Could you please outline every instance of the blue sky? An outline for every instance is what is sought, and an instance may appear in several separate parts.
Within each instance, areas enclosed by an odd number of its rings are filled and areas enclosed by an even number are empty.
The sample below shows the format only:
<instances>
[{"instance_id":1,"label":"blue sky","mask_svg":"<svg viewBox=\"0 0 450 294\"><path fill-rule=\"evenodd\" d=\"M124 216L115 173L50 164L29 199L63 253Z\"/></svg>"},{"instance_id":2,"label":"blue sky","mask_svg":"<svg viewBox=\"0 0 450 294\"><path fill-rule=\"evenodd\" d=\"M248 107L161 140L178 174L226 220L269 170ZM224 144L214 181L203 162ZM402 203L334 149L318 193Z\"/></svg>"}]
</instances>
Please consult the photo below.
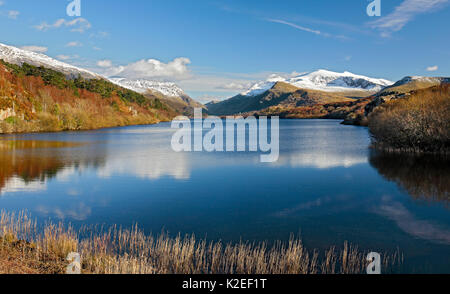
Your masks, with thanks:
<instances>
[{"instance_id":1,"label":"blue sky","mask_svg":"<svg viewBox=\"0 0 450 294\"><path fill-rule=\"evenodd\" d=\"M177 82L189 95L202 101L225 98L240 92L253 81L266 79L272 73L288 74L311 71L322 68L337 71L348 71L368 76L397 80L407 75L450 76L450 0L381 0L382 8L380 17L369 17L365 11L371 0L297 0L293 1L239 0L234 1L218 0L165 0L157 1L127 0L82 0L81 17L70 17L65 13L69 0L0 0L0 42L6 44L40 51L52 57L108 75L119 75L135 78L140 77Z\"/></svg>"}]
</instances>

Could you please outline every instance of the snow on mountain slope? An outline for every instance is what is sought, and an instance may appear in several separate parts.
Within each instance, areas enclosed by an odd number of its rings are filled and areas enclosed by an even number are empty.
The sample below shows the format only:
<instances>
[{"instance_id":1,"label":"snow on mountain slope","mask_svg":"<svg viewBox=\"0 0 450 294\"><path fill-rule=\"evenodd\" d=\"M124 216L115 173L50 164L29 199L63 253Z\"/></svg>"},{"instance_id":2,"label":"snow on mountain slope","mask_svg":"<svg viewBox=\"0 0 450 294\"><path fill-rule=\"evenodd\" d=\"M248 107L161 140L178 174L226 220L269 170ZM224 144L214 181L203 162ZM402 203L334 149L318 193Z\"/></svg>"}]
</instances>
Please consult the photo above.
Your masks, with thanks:
<instances>
[{"instance_id":1,"label":"snow on mountain slope","mask_svg":"<svg viewBox=\"0 0 450 294\"><path fill-rule=\"evenodd\" d=\"M261 94L270 89L278 82L282 81L282 82L286 81L286 79L280 76L276 75L272 75L265 81L258 82L255 84L249 89L241 95L248 96L256 96Z\"/></svg>"},{"instance_id":2,"label":"snow on mountain slope","mask_svg":"<svg viewBox=\"0 0 450 294\"><path fill-rule=\"evenodd\" d=\"M74 78L80 75L86 79L96 78L107 79L100 75L84 69L62 62L45 55L17 48L0 43L0 58L7 62L19 65L26 63L36 66L42 66L64 73L70 78ZM111 78L110 81L118 85L140 93L145 93L148 89L157 91L167 96L176 97L180 97L187 96L182 89L173 83L144 80L129 80L122 78Z\"/></svg>"},{"instance_id":3,"label":"snow on mountain slope","mask_svg":"<svg viewBox=\"0 0 450 294\"><path fill-rule=\"evenodd\" d=\"M413 76L408 76L399 81L392 85L392 87L404 85L413 82L418 82L431 83L435 83L450 82L450 78L438 77L433 77Z\"/></svg>"},{"instance_id":4,"label":"snow on mountain slope","mask_svg":"<svg viewBox=\"0 0 450 294\"><path fill-rule=\"evenodd\" d=\"M156 91L161 93L164 95L172 97L180 97L187 96L182 89L178 87L175 83L168 82L164 82L148 80L141 79L137 80L131 80L123 78L110 78L110 81L118 85L123 87L134 91L140 93L144 93L150 90Z\"/></svg>"},{"instance_id":5,"label":"snow on mountain slope","mask_svg":"<svg viewBox=\"0 0 450 294\"><path fill-rule=\"evenodd\" d=\"M85 78L91 79L92 78L104 78L99 75L84 69L79 68L63 62L54 59L45 55L21 49L3 44L0 43L0 58L9 63L20 65L27 63L36 66L43 66L63 73L72 78L78 77L80 75Z\"/></svg>"},{"instance_id":6,"label":"snow on mountain slope","mask_svg":"<svg viewBox=\"0 0 450 294\"><path fill-rule=\"evenodd\" d=\"M280 81L305 89L319 90L329 92L338 92L354 90L367 91L379 91L388 86L392 85L393 82L383 79L376 79L354 74L349 72L339 73L326 70L319 70L317 71L288 78L284 78L280 76L272 76L267 81L255 83L248 91L242 93L242 95L249 96L256 96L272 88L275 84L275 83Z\"/></svg>"}]
</instances>

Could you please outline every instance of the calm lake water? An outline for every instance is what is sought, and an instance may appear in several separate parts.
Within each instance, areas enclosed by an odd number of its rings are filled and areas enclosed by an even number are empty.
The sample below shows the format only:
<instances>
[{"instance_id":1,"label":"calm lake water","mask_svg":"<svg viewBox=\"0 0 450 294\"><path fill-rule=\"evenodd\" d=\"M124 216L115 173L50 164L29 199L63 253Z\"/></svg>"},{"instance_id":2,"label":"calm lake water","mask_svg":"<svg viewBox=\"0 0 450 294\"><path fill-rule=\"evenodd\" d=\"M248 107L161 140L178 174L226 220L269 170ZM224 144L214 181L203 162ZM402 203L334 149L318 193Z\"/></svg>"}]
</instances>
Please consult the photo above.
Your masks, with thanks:
<instances>
[{"instance_id":1,"label":"calm lake water","mask_svg":"<svg viewBox=\"0 0 450 294\"><path fill-rule=\"evenodd\" d=\"M277 163L260 163L258 153L174 153L169 145L173 131L168 123L152 126L128 127L76 133L32 134L0 137L0 208L9 211L27 210L36 219L70 222L76 226L88 224L118 224L126 227L137 223L149 233L195 233L196 237L234 242L240 240L261 241L287 240L293 234L301 237L308 248L326 249L333 245L340 246L346 241L359 245L360 249L376 251L395 251L398 247L405 257L404 271L450 273L450 165L448 161L431 157L416 158L377 154L369 150L370 137L366 128L343 126L334 120L281 120L280 125L280 157Z\"/></svg>"}]
</instances>

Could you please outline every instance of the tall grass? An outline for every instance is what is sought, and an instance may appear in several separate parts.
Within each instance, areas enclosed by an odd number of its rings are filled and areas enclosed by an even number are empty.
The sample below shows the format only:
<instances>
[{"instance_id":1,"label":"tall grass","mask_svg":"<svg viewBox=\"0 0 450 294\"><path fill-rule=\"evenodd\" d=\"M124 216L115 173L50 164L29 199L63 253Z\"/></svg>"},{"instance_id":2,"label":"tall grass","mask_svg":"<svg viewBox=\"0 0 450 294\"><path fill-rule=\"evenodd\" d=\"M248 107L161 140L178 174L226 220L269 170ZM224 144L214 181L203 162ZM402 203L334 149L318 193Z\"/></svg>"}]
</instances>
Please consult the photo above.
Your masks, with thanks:
<instances>
[{"instance_id":1,"label":"tall grass","mask_svg":"<svg viewBox=\"0 0 450 294\"><path fill-rule=\"evenodd\" d=\"M46 267L57 273L63 273L66 265L65 257L71 252L79 252L82 257L82 272L100 274L354 274L365 273L367 265L366 254L346 242L340 251L333 247L321 254L317 251L308 251L300 240L292 237L289 242L276 242L271 248L265 243L249 243L225 244L221 242L208 242L204 240L198 240L193 236L178 237L173 238L166 234L158 236L146 235L136 226L131 229L121 229L114 226L107 229L84 228L78 231L61 224L46 224L41 232L36 224L26 213L15 214L2 212L0 219L0 251L9 248L19 240L26 240L32 250L23 250L21 258L34 265L44 264L39 271L46 273ZM392 267L402 262L402 255L397 252L389 255L383 254L383 272L389 272ZM0 270L2 261L0 253Z\"/></svg>"}]
</instances>

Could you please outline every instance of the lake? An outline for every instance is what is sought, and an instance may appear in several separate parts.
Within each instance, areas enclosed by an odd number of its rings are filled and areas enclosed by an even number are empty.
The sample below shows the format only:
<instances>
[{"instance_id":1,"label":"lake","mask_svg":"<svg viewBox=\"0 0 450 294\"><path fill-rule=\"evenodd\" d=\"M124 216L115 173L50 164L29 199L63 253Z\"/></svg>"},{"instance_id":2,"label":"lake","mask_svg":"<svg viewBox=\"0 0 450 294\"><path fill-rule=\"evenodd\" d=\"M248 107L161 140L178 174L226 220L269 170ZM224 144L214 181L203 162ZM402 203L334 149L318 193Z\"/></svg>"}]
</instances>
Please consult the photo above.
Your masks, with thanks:
<instances>
[{"instance_id":1,"label":"lake","mask_svg":"<svg viewBox=\"0 0 450 294\"><path fill-rule=\"evenodd\" d=\"M434 157L416 157L382 154L370 150L370 136L366 128L340 125L338 120L280 120L280 158L275 163L260 163L260 154L247 152L215 153L200 152L178 153L172 151L170 141L174 132L167 123L151 126L138 126L81 132L0 136L0 208L9 211L26 210L39 221L62 221L78 226L96 224L131 226L136 223L148 233L168 232L172 235L194 233L197 237L228 242L288 240L291 235L300 236L308 248L324 250L334 245L341 247L347 240L363 249L382 252L400 250L405 256L404 271L411 273L450 273L450 161Z\"/></svg>"}]
</instances>

